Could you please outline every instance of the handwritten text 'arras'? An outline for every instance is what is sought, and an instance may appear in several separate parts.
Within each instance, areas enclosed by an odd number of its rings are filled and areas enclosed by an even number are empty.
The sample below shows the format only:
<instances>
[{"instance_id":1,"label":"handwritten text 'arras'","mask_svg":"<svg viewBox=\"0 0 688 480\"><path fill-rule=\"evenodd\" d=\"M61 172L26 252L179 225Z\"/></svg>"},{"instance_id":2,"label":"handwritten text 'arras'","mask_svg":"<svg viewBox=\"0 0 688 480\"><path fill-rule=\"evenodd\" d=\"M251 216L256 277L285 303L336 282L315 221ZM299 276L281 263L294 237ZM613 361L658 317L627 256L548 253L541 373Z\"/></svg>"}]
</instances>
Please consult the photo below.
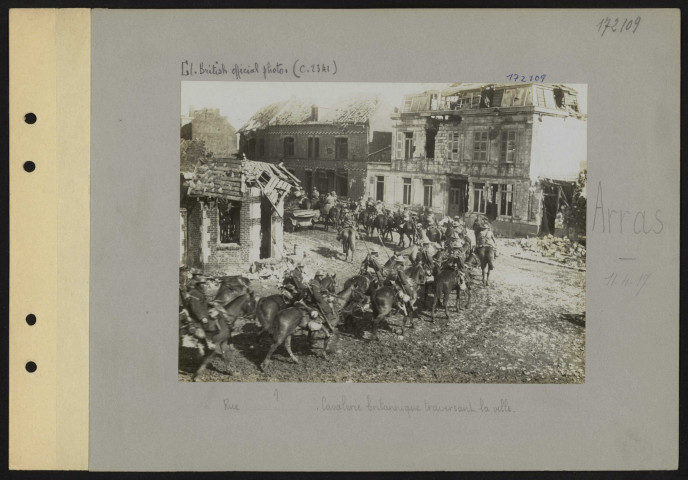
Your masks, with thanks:
<instances>
[{"instance_id":1,"label":"handwritten text 'arras'","mask_svg":"<svg viewBox=\"0 0 688 480\"><path fill-rule=\"evenodd\" d=\"M236 63L216 61L208 62L192 62L188 60L181 61L181 76L185 77L196 76L233 76L236 80L255 79L261 78L265 80L272 78L291 76L297 78L305 77L310 78L337 75L337 65L335 61L311 63L298 59L292 63L288 64L281 62L270 62Z\"/></svg>"},{"instance_id":2,"label":"handwritten text 'arras'","mask_svg":"<svg viewBox=\"0 0 688 480\"><path fill-rule=\"evenodd\" d=\"M644 209L634 208L632 209L624 208L622 204L612 204L609 199L605 199L603 192L602 182L600 181L597 187L594 212L592 218L592 232L599 233L607 233L645 235L661 234L664 230L664 223L661 218L663 212L659 209Z\"/></svg>"}]
</instances>

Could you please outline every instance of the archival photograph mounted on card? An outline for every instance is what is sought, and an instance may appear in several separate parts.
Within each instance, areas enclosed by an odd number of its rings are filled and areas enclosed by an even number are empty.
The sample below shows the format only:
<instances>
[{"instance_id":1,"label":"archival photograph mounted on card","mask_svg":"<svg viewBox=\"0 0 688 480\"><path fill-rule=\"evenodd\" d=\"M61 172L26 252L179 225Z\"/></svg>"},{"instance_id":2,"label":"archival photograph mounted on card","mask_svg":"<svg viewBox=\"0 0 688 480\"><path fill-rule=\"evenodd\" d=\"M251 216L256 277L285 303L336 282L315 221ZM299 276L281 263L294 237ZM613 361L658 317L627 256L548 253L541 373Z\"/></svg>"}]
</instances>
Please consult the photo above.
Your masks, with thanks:
<instances>
[{"instance_id":1,"label":"archival photograph mounted on card","mask_svg":"<svg viewBox=\"0 0 688 480\"><path fill-rule=\"evenodd\" d=\"M182 82L180 136L179 381L474 383L585 383L587 111L587 85L536 83L354 83Z\"/></svg>"}]
</instances>

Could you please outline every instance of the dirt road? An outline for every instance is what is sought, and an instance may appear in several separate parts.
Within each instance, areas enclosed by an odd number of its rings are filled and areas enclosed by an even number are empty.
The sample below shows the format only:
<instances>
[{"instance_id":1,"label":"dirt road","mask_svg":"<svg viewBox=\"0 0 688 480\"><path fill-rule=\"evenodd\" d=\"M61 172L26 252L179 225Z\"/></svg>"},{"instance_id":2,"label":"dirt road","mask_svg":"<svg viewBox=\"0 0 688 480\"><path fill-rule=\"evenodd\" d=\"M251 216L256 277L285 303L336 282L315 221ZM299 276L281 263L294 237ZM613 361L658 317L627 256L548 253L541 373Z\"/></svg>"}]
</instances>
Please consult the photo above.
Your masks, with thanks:
<instances>
[{"instance_id":1,"label":"dirt road","mask_svg":"<svg viewBox=\"0 0 688 480\"><path fill-rule=\"evenodd\" d=\"M511 257L515 251L498 239L500 253L491 276L491 287L482 287L478 270L474 271L471 305L458 313L453 309L454 295L450 300L450 318L448 322L443 310L437 310L436 324L430 323L431 293L415 324L415 329L407 329L404 336L394 333L402 318L398 315L390 317L391 328L381 328L379 342L340 334L336 346L337 354L325 359L320 357L322 341L311 352L304 334L294 335L292 348L300 363L292 364L283 348L278 349L267 373L260 372L257 366L264 358L269 343L253 346L258 329L254 321L238 323L233 340L234 350L230 352L231 376L226 373L223 362L217 360L199 380L204 381L342 382L521 383L583 383L585 378L585 272ZM322 231L316 230L285 234L285 251L305 250L307 268L321 268L328 273L336 272L340 287L345 279L355 274L367 252L362 242L358 243L354 263L345 263L339 246L334 239L335 233ZM179 381L188 381L195 364L194 351L181 348ZM262 296L277 292L275 282L255 282L257 293ZM364 330L370 331L370 322L362 320ZM391 254L393 247L391 241L387 246Z\"/></svg>"}]
</instances>

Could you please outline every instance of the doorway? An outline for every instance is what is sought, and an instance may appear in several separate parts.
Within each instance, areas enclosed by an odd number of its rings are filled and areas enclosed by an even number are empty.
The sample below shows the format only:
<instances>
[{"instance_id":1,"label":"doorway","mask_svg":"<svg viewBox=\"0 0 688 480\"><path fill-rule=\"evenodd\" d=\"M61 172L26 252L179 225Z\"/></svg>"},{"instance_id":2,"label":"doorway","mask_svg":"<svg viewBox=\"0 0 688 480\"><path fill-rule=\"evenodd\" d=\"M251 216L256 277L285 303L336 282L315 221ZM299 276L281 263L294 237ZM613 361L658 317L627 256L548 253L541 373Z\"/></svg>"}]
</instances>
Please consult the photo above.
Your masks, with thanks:
<instances>
[{"instance_id":1,"label":"doorway","mask_svg":"<svg viewBox=\"0 0 688 480\"><path fill-rule=\"evenodd\" d=\"M263 259L271 257L272 231L271 225L272 223L272 212L273 208L272 205L265 195L261 195L261 214L260 223L261 227L260 232L260 253L259 258Z\"/></svg>"},{"instance_id":2,"label":"doorway","mask_svg":"<svg viewBox=\"0 0 688 480\"><path fill-rule=\"evenodd\" d=\"M459 216L463 216L468 209L468 183L466 179L451 178L449 181L449 191L448 214L450 217Z\"/></svg>"}]
</instances>

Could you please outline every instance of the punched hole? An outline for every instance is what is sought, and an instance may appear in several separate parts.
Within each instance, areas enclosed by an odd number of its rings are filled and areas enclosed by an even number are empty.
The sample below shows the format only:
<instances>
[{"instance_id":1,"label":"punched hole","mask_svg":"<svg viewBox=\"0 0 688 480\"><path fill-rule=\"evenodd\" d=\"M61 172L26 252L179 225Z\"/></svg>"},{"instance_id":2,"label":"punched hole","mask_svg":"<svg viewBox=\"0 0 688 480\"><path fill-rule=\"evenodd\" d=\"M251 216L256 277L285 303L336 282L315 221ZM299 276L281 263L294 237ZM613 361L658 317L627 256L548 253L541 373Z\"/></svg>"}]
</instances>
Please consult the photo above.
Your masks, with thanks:
<instances>
[{"instance_id":1,"label":"punched hole","mask_svg":"<svg viewBox=\"0 0 688 480\"><path fill-rule=\"evenodd\" d=\"M35 114L33 113L26 113L24 119L27 124L34 124L37 120L37 118Z\"/></svg>"},{"instance_id":2,"label":"punched hole","mask_svg":"<svg viewBox=\"0 0 688 480\"><path fill-rule=\"evenodd\" d=\"M31 373L35 372L37 369L37 364L32 361L28 361L30 362L27 362L25 367L28 372Z\"/></svg>"},{"instance_id":3,"label":"punched hole","mask_svg":"<svg viewBox=\"0 0 688 480\"><path fill-rule=\"evenodd\" d=\"M27 324L31 326L35 325L37 320L35 315L34 314L30 314L26 316L26 320Z\"/></svg>"},{"instance_id":4,"label":"punched hole","mask_svg":"<svg viewBox=\"0 0 688 480\"><path fill-rule=\"evenodd\" d=\"M36 167L34 162L30 161L26 161L23 165L24 170L29 173L34 171Z\"/></svg>"}]
</instances>

